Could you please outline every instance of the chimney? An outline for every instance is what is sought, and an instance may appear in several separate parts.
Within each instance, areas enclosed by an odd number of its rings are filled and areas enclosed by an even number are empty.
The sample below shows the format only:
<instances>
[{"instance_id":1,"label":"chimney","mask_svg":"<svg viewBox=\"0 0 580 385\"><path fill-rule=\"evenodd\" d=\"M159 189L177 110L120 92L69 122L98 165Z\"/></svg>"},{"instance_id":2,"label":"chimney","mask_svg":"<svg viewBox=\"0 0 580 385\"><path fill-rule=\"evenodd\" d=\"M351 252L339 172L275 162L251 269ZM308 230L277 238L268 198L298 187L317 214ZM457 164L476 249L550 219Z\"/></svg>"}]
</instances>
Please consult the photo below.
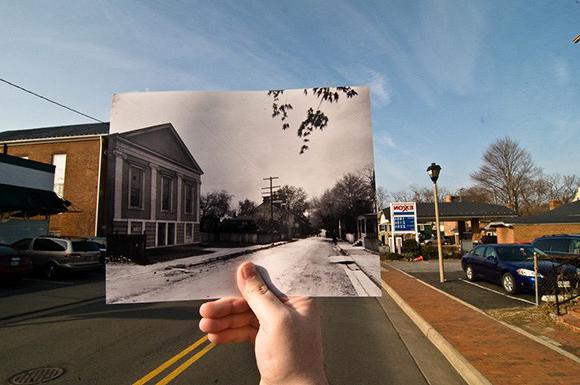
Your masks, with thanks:
<instances>
[{"instance_id":1,"label":"chimney","mask_svg":"<svg viewBox=\"0 0 580 385\"><path fill-rule=\"evenodd\" d=\"M562 203L558 200L554 199L550 200L549 199L548 206L550 211L560 206L561 204Z\"/></svg>"}]
</instances>

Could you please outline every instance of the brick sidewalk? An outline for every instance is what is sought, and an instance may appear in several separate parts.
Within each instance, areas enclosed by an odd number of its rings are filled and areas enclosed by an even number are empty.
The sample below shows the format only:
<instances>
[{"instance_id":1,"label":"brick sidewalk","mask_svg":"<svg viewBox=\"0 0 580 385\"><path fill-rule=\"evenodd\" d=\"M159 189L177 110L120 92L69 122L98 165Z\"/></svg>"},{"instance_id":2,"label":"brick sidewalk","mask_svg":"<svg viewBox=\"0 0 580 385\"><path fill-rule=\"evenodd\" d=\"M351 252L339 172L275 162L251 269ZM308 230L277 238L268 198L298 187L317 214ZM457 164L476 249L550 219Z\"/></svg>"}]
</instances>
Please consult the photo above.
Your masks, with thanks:
<instances>
[{"instance_id":1,"label":"brick sidewalk","mask_svg":"<svg viewBox=\"0 0 580 385\"><path fill-rule=\"evenodd\" d=\"M517 332L427 286L387 265L381 274L383 280L460 353L484 376L495 385L580 385L580 364Z\"/></svg>"}]
</instances>

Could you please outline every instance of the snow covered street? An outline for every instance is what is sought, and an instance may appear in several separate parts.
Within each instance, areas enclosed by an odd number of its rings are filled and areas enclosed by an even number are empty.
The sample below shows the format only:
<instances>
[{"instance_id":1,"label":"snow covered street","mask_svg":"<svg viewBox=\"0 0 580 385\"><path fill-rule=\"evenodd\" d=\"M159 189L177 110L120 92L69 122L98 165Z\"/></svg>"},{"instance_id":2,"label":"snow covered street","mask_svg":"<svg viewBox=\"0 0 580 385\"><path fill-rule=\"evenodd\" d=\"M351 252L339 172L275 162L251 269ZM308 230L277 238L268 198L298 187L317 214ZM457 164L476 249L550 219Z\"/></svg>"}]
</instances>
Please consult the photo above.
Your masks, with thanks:
<instances>
[{"instance_id":1,"label":"snow covered street","mask_svg":"<svg viewBox=\"0 0 580 385\"><path fill-rule=\"evenodd\" d=\"M380 289L353 263L333 263L331 257L340 255L329 239L313 237L243 255L229 260L193 265L187 258L146 266L108 264L107 269L107 303L171 301L214 298L239 295L235 283L235 271L242 262L251 261L266 271L269 278L277 290L288 295L329 296L380 296ZM376 260L376 269L378 274L380 267L377 255Z\"/></svg>"}]
</instances>

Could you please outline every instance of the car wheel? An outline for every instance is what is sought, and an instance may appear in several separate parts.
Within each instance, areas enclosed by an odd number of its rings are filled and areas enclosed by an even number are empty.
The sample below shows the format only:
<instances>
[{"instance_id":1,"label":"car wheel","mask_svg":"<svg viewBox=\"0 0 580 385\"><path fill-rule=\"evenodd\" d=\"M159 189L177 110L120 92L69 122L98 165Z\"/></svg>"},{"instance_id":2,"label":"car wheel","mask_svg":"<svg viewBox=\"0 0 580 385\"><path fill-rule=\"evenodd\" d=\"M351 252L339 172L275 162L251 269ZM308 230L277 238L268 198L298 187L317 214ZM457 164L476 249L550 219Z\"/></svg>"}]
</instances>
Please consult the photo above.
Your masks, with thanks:
<instances>
[{"instance_id":1,"label":"car wheel","mask_svg":"<svg viewBox=\"0 0 580 385\"><path fill-rule=\"evenodd\" d=\"M502 277L502 284L505 291L509 294L515 294L517 291L516 283L514 277L509 273L505 273Z\"/></svg>"},{"instance_id":2,"label":"car wheel","mask_svg":"<svg viewBox=\"0 0 580 385\"><path fill-rule=\"evenodd\" d=\"M465 272L467 280L472 282L475 281L475 274L473 270L472 266L468 265L466 268Z\"/></svg>"},{"instance_id":3,"label":"car wheel","mask_svg":"<svg viewBox=\"0 0 580 385\"><path fill-rule=\"evenodd\" d=\"M55 264L54 263L50 263L45 267L44 272L44 274L45 278L50 279L54 279L56 276L57 272L57 268Z\"/></svg>"}]
</instances>

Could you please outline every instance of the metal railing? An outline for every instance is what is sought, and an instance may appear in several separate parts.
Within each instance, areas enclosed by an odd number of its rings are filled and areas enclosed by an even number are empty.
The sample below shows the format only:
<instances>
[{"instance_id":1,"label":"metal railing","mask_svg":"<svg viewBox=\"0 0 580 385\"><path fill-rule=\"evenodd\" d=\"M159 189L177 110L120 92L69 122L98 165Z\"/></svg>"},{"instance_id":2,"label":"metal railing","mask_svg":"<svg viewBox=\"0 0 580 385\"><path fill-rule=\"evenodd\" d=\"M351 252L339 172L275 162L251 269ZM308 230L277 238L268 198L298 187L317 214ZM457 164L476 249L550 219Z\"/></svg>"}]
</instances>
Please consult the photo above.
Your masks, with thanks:
<instances>
[{"instance_id":1,"label":"metal railing","mask_svg":"<svg viewBox=\"0 0 580 385\"><path fill-rule=\"evenodd\" d=\"M575 256L565 257L546 254L541 255L535 252L534 257L534 271L536 286L535 284L536 305L539 305L541 301L553 304L556 315L562 315L562 307L574 301L580 296L580 256Z\"/></svg>"}]
</instances>

